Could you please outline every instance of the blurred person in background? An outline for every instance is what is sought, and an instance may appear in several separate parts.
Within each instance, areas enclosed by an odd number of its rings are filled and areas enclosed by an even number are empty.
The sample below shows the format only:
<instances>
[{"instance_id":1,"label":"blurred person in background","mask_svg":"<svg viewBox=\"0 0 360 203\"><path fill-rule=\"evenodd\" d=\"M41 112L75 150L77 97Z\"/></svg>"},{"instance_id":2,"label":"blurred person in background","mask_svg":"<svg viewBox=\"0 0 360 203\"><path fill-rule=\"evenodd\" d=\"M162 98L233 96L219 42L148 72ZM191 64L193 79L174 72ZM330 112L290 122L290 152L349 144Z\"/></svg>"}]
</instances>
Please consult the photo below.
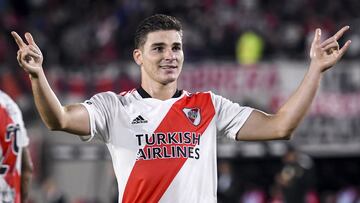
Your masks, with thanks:
<instances>
[{"instance_id":1,"label":"blurred person in background","mask_svg":"<svg viewBox=\"0 0 360 203\"><path fill-rule=\"evenodd\" d=\"M235 179L234 174L233 167L230 161L226 160L223 160L218 162L218 192L217 190L218 197L218 202L220 203L235 202L238 198L239 192L239 188L237 184L236 177Z\"/></svg>"},{"instance_id":2,"label":"blurred person in background","mask_svg":"<svg viewBox=\"0 0 360 203\"><path fill-rule=\"evenodd\" d=\"M316 29L310 52L311 62L307 73L296 91L275 114L268 114L252 108L241 106L211 92L190 93L177 87L177 81L183 66L184 58L182 39L183 35L181 23L174 17L158 14L147 18L141 22L135 34L135 46L133 57L141 72L141 84L139 88L118 94L111 92L103 92L80 104L62 105L48 83L43 68L43 55L29 32L25 34L26 43L15 31L12 34L19 48L17 58L20 66L29 74L36 106L42 119L49 129L64 131L78 135L83 140L89 141L95 137L105 143L109 149L118 183L119 202L216 202L217 181L216 156L216 139L217 132L234 140L251 141L289 139L292 133L307 112L317 90L323 73L337 63L349 47L351 41L347 41L341 49L337 41L350 27L345 26L329 39L321 41L321 29Z\"/></svg>"},{"instance_id":3,"label":"blurred person in background","mask_svg":"<svg viewBox=\"0 0 360 203\"><path fill-rule=\"evenodd\" d=\"M29 142L23 120L21 111L15 102L6 94L0 90L0 143L1 141L0 150L0 159L1 163L0 170L0 203L10 202L15 203L26 202L28 195L30 183L30 179L32 174L33 168L28 147Z\"/></svg>"},{"instance_id":4,"label":"blurred person in background","mask_svg":"<svg viewBox=\"0 0 360 203\"><path fill-rule=\"evenodd\" d=\"M309 156L302 153L297 150L292 146L288 146L288 148L286 152L282 158L283 165L281 170L276 176L276 182L279 186L281 188L283 200L284 203L306 203L304 202L318 203L318 198L312 198L311 197L312 201L308 201L311 199L307 199L312 193L315 187L316 177L314 171L314 164L312 160Z\"/></svg>"},{"instance_id":5,"label":"blurred person in background","mask_svg":"<svg viewBox=\"0 0 360 203\"><path fill-rule=\"evenodd\" d=\"M67 202L64 194L58 187L53 178L50 177L46 179L42 185L42 188L44 192L44 201L48 203L63 203Z\"/></svg>"}]
</instances>

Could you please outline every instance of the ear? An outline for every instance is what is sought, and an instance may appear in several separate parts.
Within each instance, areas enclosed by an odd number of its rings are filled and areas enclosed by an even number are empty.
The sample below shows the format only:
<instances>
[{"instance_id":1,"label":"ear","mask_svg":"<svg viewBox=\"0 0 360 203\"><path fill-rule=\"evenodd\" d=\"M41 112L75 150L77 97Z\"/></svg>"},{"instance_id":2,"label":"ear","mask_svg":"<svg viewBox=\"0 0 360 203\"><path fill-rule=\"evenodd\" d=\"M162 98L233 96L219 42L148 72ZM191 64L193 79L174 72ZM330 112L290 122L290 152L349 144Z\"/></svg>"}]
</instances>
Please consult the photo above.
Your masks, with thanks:
<instances>
[{"instance_id":1,"label":"ear","mask_svg":"<svg viewBox=\"0 0 360 203\"><path fill-rule=\"evenodd\" d=\"M135 49L133 52L133 56L134 60L136 63L137 64L140 66L141 66L143 62L142 53L140 49Z\"/></svg>"}]
</instances>

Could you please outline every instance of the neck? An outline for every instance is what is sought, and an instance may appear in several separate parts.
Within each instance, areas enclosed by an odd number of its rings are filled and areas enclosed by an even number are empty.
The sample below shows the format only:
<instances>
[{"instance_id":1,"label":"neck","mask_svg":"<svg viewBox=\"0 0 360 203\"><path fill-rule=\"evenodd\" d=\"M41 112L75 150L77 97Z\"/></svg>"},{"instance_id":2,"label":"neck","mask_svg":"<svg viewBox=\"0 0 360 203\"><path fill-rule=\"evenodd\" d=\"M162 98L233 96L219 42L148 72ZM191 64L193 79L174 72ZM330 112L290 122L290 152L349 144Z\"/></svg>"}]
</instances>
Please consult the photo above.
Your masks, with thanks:
<instances>
[{"instance_id":1,"label":"neck","mask_svg":"<svg viewBox=\"0 0 360 203\"><path fill-rule=\"evenodd\" d=\"M141 87L153 98L161 100L165 100L169 99L173 97L177 89L177 84L175 80L173 83L165 84L167 85L159 84L147 84L144 82L141 83Z\"/></svg>"}]
</instances>

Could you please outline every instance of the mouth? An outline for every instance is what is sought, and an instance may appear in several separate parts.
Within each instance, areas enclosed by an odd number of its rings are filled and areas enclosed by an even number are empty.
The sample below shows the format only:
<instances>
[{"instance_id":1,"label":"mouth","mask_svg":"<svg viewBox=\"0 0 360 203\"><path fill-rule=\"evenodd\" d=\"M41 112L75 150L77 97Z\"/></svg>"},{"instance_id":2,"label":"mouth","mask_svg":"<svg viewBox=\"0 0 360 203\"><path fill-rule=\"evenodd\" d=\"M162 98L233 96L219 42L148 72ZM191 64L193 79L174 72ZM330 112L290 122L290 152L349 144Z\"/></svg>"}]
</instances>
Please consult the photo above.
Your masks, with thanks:
<instances>
[{"instance_id":1,"label":"mouth","mask_svg":"<svg viewBox=\"0 0 360 203\"><path fill-rule=\"evenodd\" d=\"M178 67L175 65L160 65L160 68L163 69L175 69Z\"/></svg>"}]
</instances>

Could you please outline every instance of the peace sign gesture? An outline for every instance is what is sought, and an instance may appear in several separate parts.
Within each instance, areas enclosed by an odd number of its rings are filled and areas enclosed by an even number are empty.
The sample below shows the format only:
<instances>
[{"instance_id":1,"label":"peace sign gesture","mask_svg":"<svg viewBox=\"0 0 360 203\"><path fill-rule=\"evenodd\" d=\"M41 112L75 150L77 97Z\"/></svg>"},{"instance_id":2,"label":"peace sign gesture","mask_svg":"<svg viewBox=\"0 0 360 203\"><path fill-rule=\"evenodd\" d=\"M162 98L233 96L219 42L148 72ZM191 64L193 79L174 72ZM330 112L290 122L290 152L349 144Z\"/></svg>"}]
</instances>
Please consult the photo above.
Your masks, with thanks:
<instances>
[{"instance_id":1,"label":"peace sign gesture","mask_svg":"<svg viewBox=\"0 0 360 203\"><path fill-rule=\"evenodd\" d=\"M43 56L40 49L39 48L36 44L31 34L29 33L25 33L25 38L27 43L25 43L21 37L15 32L11 32L11 33L14 38L16 43L17 43L19 49L17 53L17 59L20 66L27 72L33 76L35 76L42 70Z\"/></svg>"},{"instance_id":2,"label":"peace sign gesture","mask_svg":"<svg viewBox=\"0 0 360 203\"><path fill-rule=\"evenodd\" d=\"M310 52L311 64L320 69L321 72L323 72L330 68L338 61L339 61L349 47L349 46L351 42L349 39L339 50L339 45L337 41L338 39L342 37L345 32L349 29L349 26L345 26L336 33L336 34L322 42L320 42L321 35L321 31L320 28L316 29L314 38L312 43L311 46Z\"/></svg>"}]
</instances>

